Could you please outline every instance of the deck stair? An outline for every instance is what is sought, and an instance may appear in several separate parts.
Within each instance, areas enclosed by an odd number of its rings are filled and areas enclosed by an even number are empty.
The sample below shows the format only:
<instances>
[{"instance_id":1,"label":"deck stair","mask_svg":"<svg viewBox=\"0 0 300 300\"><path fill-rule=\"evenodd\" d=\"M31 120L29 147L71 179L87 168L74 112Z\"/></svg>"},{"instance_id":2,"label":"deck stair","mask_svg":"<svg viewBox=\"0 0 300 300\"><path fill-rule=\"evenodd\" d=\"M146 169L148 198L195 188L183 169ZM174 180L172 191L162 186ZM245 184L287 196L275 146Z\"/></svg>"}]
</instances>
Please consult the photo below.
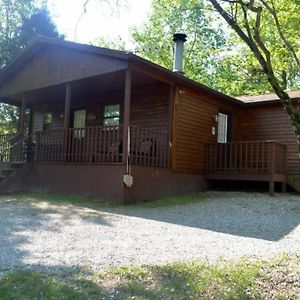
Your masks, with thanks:
<instances>
[{"instance_id":1,"label":"deck stair","mask_svg":"<svg viewBox=\"0 0 300 300\"><path fill-rule=\"evenodd\" d=\"M288 174L287 177L287 184L293 188L296 192L300 193L300 175L298 174Z\"/></svg>"}]
</instances>

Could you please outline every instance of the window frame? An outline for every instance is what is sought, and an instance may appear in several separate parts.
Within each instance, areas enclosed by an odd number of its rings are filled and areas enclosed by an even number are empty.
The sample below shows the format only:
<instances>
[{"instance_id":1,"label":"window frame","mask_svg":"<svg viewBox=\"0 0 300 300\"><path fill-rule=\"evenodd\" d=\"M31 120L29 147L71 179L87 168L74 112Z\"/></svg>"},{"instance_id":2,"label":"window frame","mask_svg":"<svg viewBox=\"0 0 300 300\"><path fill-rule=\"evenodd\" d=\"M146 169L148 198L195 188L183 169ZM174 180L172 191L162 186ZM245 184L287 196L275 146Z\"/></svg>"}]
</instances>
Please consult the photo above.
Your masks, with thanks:
<instances>
[{"instance_id":1,"label":"window frame","mask_svg":"<svg viewBox=\"0 0 300 300\"><path fill-rule=\"evenodd\" d=\"M226 112L222 111L219 111L218 114L218 123L217 138L217 142L220 143L228 143L230 139L230 120L231 120L230 116L231 115ZM221 121L220 123L221 117L225 117L224 120L225 118L224 128L221 128ZM222 132L223 131L225 132Z\"/></svg>"},{"instance_id":2,"label":"window frame","mask_svg":"<svg viewBox=\"0 0 300 300\"><path fill-rule=\"evenodd\" d=\"M43 131L45 131L51 129L51 128L53 124L53 120L54 116L53 117L53 112L44 112L43 115ZM47 117L46 116L50 117L50 122L46 122Z\"/></svg>"},{"instance_id":3,"label":"window frame","mask_svg":"<svg viewBox=\"0 0 300 300\"><path fill-rule=\"evenodd\" d=\"M84 109L78 109L74 110L73 115L73 123L74 135L75 139L80 139L85 137L86 118L87 114L87 111L84 107ZM84 111L84 116L83 120L84 126L75 126L76 117L77 113L83 113Z\"/></svg>"},{"instance_id":4,"label":"window frame","mask_svg":"<svg viewBox=\"0 0 300 300\"><path fill-rule=\"evenodd\" d=\"M115 103L113 104L104 104L102 110L103 108L102 117L102 125L105 126L109 127L110 126L118 126L120 125L121 107L120 103ZM108 107L118 107L118 112L112 115L106 116L106 108ZM117 123L115 124L106 124L105 120L115 120L113 119L117 119Z\"/></svg>"}]
</instances>

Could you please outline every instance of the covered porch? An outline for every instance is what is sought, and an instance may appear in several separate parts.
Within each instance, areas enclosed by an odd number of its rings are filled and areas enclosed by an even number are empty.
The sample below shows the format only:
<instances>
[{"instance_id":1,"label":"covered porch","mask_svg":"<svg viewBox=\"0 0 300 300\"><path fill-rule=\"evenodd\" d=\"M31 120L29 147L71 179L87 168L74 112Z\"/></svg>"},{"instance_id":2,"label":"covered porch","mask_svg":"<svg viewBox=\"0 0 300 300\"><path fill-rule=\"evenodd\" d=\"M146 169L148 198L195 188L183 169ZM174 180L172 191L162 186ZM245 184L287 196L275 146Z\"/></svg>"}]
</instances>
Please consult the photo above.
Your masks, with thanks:
<instances>
[{"instance_id":1,"label":"covered porch","mask_svg":"<svg viewBox=\"0 0 300 300\"><path fill-rule=\"evenodd\" d=\"M1 162L25 162L30 161L38 163L113 164L127 163L145 166L164 168L169 166L170 149L169 142L170 136L169 129L169 116L172 91L173 87L159 78L154 78L140 71L129 69L113 73L46 88L35 90L17 95L21 103L20 124L18 134L14 135L10 134L1 136L0 144ZM28 108L30 112L29 128L25 129L25 112Z\"/></svg>"},{"instance_id":2,"label":"covered porch","mask_svg":"<svg viewBox=\"0 0 300 300\"><path fill-rule=\"evenodd\" d=\"M206 146L206 160L205 175L207 180L221 180L244 181L265 181L269 182L269 190L270 194L274 194L274 186L275 182L280 182L282 185L282 191L284 192L286 188L286 172L287 150L287 146L283 144L273 141L245 141L241 142L224 143L208 144Z\"/></svg>"},{"instance_id":3,"label":"covered porch","mask_svg":"<svg viewBox=\"0 0 300 300\"><path fill-rule=\"evenodd\" d=\"M1 75L0 97L2 103L20 106L20 117L18 133L14 136L8 135L1 137L0 146L1 162L26 162L64 164L125 164L129 163L146 166L165 168L169 167L172 104L174 84L169 75L165 75L159 70L153 70L152 64L145 62L141 65L139 59L130 54L122 52L61 41L55 41L41 38L34 43L10 66ZM25 120L29 110L29 115L27 124Z\"/></svg>"}]
</instances>

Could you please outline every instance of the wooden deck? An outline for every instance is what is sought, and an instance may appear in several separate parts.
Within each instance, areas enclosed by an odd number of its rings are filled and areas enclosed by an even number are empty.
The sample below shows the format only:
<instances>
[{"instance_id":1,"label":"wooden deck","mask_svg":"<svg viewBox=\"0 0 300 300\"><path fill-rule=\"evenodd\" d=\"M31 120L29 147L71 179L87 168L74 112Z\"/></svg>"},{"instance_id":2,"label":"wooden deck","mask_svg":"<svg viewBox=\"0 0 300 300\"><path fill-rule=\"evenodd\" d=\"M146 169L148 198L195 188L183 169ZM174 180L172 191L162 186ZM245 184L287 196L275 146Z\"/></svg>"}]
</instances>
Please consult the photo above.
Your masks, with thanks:
<instances>
[{"instance_id":1,"label":"wooden deck","mask_svg":"<svg viewBox=\"0 0 300 300\"><path fill-rule=\"evenodd\" d=\"M251 141L247 142L239 142L219 144L212 144L206 145L206 165L205 172L207 180L231 180L254 181L269 181L270 194L274 194L274 182L281 182L284 190L285 190L286 178L286 171L287 149L286 145L278 143L274 141Z\"/></svg>"}]
</instances>

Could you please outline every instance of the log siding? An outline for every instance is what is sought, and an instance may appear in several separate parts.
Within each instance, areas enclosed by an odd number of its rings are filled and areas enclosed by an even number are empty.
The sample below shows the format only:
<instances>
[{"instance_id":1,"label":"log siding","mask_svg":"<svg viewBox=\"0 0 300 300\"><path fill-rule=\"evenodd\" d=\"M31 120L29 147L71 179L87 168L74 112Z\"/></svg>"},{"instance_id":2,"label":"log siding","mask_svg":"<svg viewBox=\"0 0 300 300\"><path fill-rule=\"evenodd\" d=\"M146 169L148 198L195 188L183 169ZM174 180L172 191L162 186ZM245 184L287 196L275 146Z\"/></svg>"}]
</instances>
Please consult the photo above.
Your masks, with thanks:
<instances>
[{"instance_id":1,"label":"log siding","mask_svg":"<svg viewBox=\"0 0 300 300\"><path fill-rule=\"evenodd\" d=\"M205 168L205 144L216 143L217 139L217 124L214 117L221 111L225 111L230 114L232 123L231 128L231 141L239 141L241 134L239 129L240 121L243 111L240 106L234 105L223 100L203 94L202 95L186 88L177 88L175 94L175 102L173 116L172 151L172 169L177 172L198 173L203 173ZM215 129L215 135L211 134L213 126Z\"/></svg>"},{"instance_id":2,"label":"log siding","mask_svg":"<svg viewBox=\"0 0 300 300\"><path fill-rule=\"evenodd\" d=\"M273 140L287 145L287 173L300 173L300 161L298 151L298 145L296 136L293 129L288 114L284 110L281 103L278 104L258 106L248 108L246 112L241 125L242 131L242 140L247 141L252 141Z\"/></svg>"}]
</instances>

